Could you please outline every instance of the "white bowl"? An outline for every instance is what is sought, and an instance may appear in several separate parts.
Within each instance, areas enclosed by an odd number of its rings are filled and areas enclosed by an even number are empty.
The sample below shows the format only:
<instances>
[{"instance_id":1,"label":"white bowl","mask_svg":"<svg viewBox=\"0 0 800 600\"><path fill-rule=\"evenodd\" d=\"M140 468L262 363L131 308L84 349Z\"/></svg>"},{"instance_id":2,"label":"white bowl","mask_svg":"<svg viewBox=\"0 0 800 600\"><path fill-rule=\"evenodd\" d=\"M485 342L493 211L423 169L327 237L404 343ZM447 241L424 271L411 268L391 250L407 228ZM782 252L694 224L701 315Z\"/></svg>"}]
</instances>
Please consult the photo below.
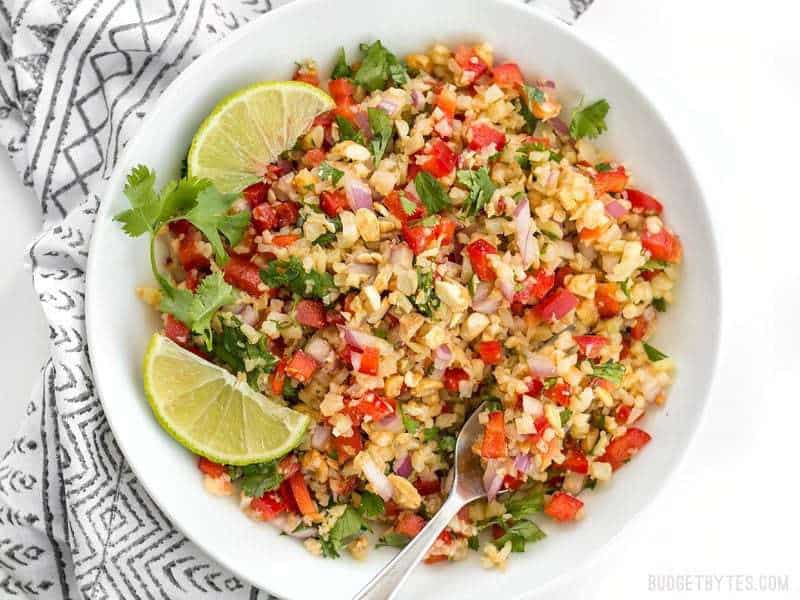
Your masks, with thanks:
<instances>
[{"instance_id":1,"label":"white bowl","mask_svg":"<svg viewBox=\"0 0 800 600\"><path fill-rule=\"evenodd\" d=\"M683 455L701 417L716 360L720 317L719 268L709 216L698 182L670 128L639 89L574 30L519 2L494 0L407 0L392 2L300 0L264 16L223 41L189 67L164 94L119 162L97 217L88 270L87 324L93 368L103 405L115 436L136 475L170 519L212 557L253 584L289 600L349 599L394 553L388 549L373 551L367 561L314 559L298 541L278 535L274 528L248 520L231 500L212 497L203 491L194 458L158 427L143 396L141 363L147 340L158 324L153 312L135 297L134 287L152 281L144 238L132 242L111 219L127 205L122 193L125 176L132 166L142 162L156 169L161 181L175 176L196 127L217 101L230 92L255 81L291 78L295 60L311 57L319 61L323 73L328 73L336 50L343 45L352 59L360 42L378 39L399 55L426 49L435 42L489 41L498 55L518 62L527 76L556 79L560 96L574 102L582 94L590 100L603 97L610 101L609 131L598 142L630 166L638 186L653 193L665 203L667 220L681 236L685 247L685 262L675 303L662 318L655 344L676 359L680 369L666 407L647 416L643 424L654 440L606 486L586 495L585 520L565 527L541 518L547 539L512 557L507 572L484 571L475 559L443 566L417 568L403 592L402 598L514 598L537 590L593 556L654 498Z\"/></svg>"}]
</instances>

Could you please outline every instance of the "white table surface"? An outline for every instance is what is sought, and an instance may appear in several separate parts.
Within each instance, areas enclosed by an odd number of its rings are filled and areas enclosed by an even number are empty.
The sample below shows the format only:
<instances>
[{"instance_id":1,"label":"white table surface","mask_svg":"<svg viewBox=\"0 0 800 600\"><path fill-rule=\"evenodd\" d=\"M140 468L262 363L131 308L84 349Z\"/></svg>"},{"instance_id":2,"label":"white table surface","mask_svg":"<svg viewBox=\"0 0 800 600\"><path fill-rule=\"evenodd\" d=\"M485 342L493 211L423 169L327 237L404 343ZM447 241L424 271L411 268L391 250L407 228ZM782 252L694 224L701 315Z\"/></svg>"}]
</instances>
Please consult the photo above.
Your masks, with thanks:
<instances>
[{"instance_id":1,"label":"white table surface","mask_svg":"<svg viewBox=\"0 0 800 600\"><path fill-rule=\"evenodd\" d=\"M651 576L671 576L711 575L722 579L685 582L720 598L737 597L761 598L800 597L797 445L800 402L796 384L800 370L800 265L796 256L800 207L795 154L800 93L800 44L796 30L800 9L794 1L763 0L759 4L733 0L598 0L577 26L594 38L625 71L637 78L678 131L703 180L715 218L723 262L724 334L722 355L709 410L687 458L662 495L617 538L600 557L557 586L548 597L589 599L691 596L697 591L651 591ZM20 185L6 156L0 160L0 181L5 197L0 206L0 332L0 365L4 387L0 425L0 449L6 448L27 405L29 390L46 356L47 329L23 264L24 248L38 227L38 206L29 191ZM788 576L789 592L744 591L751 575L757 587L761 575Z\"/></svg>"}]
</instances>

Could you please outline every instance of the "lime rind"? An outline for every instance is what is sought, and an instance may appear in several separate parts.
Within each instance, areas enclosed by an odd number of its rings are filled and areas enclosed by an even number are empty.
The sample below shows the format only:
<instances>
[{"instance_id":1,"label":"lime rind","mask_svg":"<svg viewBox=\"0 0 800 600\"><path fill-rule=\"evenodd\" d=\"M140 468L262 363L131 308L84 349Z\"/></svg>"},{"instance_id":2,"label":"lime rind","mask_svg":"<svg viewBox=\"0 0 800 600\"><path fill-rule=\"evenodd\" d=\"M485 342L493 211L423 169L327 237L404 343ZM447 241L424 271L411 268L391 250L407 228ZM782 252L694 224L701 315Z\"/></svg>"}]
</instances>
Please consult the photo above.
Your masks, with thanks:
<instances>
[{"instance_id":1,"label":"lime rind","mask_svg":"<svg viewBox=\"0 0 800 600\"><path fill-rule=\"evenodd\" d=\"M273 460L283 456L299 445L307 431L311 420L308 416L276 403L255 391L226 370L191 353L157 332L152 336L144 358L144 384L145 394L156 419L163 429L180 444L192 452L221 464L244 465ZM170 385L180 385L181 376L192 380L196 385L190 388L169 391ZM165 366L173 375L158 374ZM157 361L166 361L167 365L156 365ZM205 388L207 393L198 393Z\"/></svg>"}]
</instances>

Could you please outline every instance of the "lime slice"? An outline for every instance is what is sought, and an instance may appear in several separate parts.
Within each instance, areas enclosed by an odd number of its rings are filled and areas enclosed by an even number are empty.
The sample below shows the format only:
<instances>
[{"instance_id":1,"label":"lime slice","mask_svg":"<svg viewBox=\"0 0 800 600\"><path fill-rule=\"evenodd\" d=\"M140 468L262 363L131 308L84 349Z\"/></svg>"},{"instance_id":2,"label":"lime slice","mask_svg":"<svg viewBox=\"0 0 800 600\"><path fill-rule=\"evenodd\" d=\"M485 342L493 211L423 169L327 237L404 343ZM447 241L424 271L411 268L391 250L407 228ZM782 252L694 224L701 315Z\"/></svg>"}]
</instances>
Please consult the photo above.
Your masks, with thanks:
<instances>
[{"instance_id":1,"label":"lime slice","mask_svg":"<svg viewBox=\"0 0 800 600\"><path fill-rule=\"evenodd\" d=\"M334 108L334 102L325 92L309 84L293 81L256 83L231 94L218 104L196 132L188 156L188 171L191 176L210 179L221 192L237 192L260 179L267 165L277 160L280 154L294 145L298 137L308 131L316 115Z\"/></svg>"},{"instance_id":2,"label":"lime slice","mask_svg":"<svg viewBox=\"0 0 800 600\"><path fill-rule=\"evenodd\" d=\"M309 424L308 416L280 405L253 390L229 372L191 353L160 334L153 334L144 359L144 384L146 396L160 425L184 447L217 463L242 465L271 460L283 456L299 444Z\"/></svg>"}]
</instances>

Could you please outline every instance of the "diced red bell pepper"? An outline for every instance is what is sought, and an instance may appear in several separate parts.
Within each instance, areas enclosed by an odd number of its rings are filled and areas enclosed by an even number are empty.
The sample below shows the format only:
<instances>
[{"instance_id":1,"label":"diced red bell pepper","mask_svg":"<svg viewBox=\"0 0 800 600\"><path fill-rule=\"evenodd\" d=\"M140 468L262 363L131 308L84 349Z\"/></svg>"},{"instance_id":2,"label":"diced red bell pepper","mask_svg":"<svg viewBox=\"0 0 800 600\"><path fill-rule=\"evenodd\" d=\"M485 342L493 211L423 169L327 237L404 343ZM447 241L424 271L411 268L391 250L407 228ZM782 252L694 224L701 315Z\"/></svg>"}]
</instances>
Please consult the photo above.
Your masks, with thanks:
<instances>
[{"instance_id":1,"label":"diced red bell pepper","mask_svg":"<svg viewBox=\"0 0 800 600\"><path fill-rule=\"evenodd\" d=\"M621 404L617 409L615 413L615 419L617 423L622 425L626 424L630 416L632 410L630 406L623 404Z\"/></svg>"},{"instance_id":2,"label":"diced red bell pepper","mask_svg":"<svg viewBox=\"0 0 800 600\"><path fill-rule=\"evenodd\" d=\"M455 232L457 225L454 220L443 217L441 217L434 229L434 239L440 239L440 245L444 246L448 245L453 241Z\"/></svg>"},{"instance_id":3,"label":"diced red bell pepper","mask_svg":"<svg viewBox=\"0 0 800 600\"><path fill-rule=\"evenodd\" d=\"M435 494L441 492L441 484L439 479L435 477L426 479L420 478L413 482L414 486L421 495L424 496Z\"/></svg>"},{"instance_id":4,"label":"diced red bell pepper","mask_svg":"<svg viewBox=\"0 0 800 600\"><path fill-rule=\"evenodd\" d=\"M384 204L395 217L403 224L420 219L425 217L425 208L421 201L413 194L404 194L404 200L399 191L393 191L384 198ZM407 214L403 206L404 201L406 204L411 203L416 207L411 215Z\"/></svg>"},{"instance_id":5,"label":"diced red bell pepper","mask_svg":"<svg viewBox=\"0 0 800 600\"><path fill-rule=\"evenodd\" d=\"M648 322L642 315L635 320L633 325L631 328L631 337L636 340L642 340L646 336L648 327Z\"/></svg>"},{"instance_id":6,"label":"diced red bell pepper","mask_svg":"<svg viewBox=\"0 0 800 600\"><path fill-rule=\"evenodd\" d=\"M262 181L252 184L243 190L243 195L248 202L251 208L253 208L266 201L270 185Z\"/></svg>"},{"instance_id":7,"label":"diced red bell pepper","mask_svg":"<svg viewBox=\"0 0 800 600\"><path fill-rule=\"evenodd\" d=\"M522 479L515 477L511 475L505 475L503 479L503 489L514 490L519 489L522 485L524 483Z\"/></svg>"},{"instance_id":8,"label":"diced red bell pepper","mask_svg":"<svg viewBox=\"0 0 800 600\"><path fill-rule=\"evenodd\" d=\"M263 293L260 288L261 281L260 276L260 270L258 266L247 259L236 256L230 256L223 268L223 276L225 281L253 296L259 296Z\"/></svg>"},{"instance_id":9,"label":"diced red bell pepper","mask_svg":"<svg viewBox=\"0 0 800 600\"><path fill-rule=\"evenodd\" d=\"M486 459L506 457L507 451L503 412L498 411L490 413L488 422L485 428L484 436L481 448L481 456Z\"/></svg>"},{"instance_id":10,"label":"diced red bell pepper","mask_svg":"<svg viewBox=\"0 0 800 600\"><path fill-rule=\"evenodd\" d=\"M301 238L296 234L285 234L274 236L271 241L273 245L280 247L287 247L291 245Z\"/></svg>"},{"instance_id":11,"label":"diced red bell pepper","mask_svg":"<svg viewBox=\"0 0 800 600\"><path fill-rule=\"evenodd\" d=\"M290 477L295 473L300 470L300 463L297 457L294 454L290 454L281 459L278 465L278 470L284 478Z\"/></svg>"},{"instance_id":12,"label":"diced red bell pepper","mask_svg":"<svg viewBox=\"0 0 800 600\"><path fill-rule=\"evenodd\" d=\"M309 381L318 367L317 361L312 357L301 350L297 350L286 365L285 371L286 375L304 384Z\"/></svg>"},{"instance_id":13,"label":"diced red bell pepper","mask_svg":"<svg viewBox=\"0 0 800 600\"><path fill-rule=\"evenodd\" d=\"M424 527L426 523L425 519L418 515L413 513L403 513L398 520L394 527L395 531L410 538L414 538Z\"/></svg>"},{"instance_id":14,"label":"diced red bell pepper","mask_svg":"<svg viewBox=\"0 0 800 600\"><path fill-rule=\"evenodd\" d=\"M495 83L501 87L512 87L521 86L524 82L524 78L517 64L512 62L508 62L503 64L495 66L492 70L492 75Z\"/></svg>"},{"instance_id":15,"label":"diced red bell pepper","mask_svg":"<svg viewBox=\"0 0 800 600\"><path fill-rule=\"evenodd\" d=\"M167 313L166 316L164 326L164 334L170 339L177 344L184 347L188 345L191 332L189 327L180 321L179 321L171 314Z\"/></svg>"},{"instance_id":16,"label":"diced red bell pepper","mask_svg":"<svg viewBox=\"0 0 800 600\"><path fill-rule=\"evenodd\" d=\"M343 190L338 190L330 191L326 190L321 193L320 198L320 205L323 211L330 217L334 217L344 210L349 209L349 203Z\"/></svg>"},{"instance_id":17,"label":"diced red bell pepper","mask_svg":"<svg viewBox=\"0 0 800 600\"><path fill-rule=\"evenodd\" d=\"M495 144L496 151L501 151L505 145L506 141L506 137L504 133L485 123L475 123L470 127L471 139L469 142L469 148L476 151L487 147L491 144Z\"/></svg>"},{"instance_id":18,"label":"diced red bell pepper","mask_svg":"<svg viewBox=\"0 0 800 600\"><path fill-rule=\"evenodd\" d=\"M427 160L420 165L423 170L438 178L446 176L454 170L457 162L457 155L442 139L437 139L432 142L430 150Z\"/></svg>"},{"instance_id":19,"label":"diced red bell pepper","mask_svg":"<svg viewBox=\"0 0 800 600\"><path fill-rule=\"evenodd\" d=\"M605 283L597 285L595 293L595 304L598 310L600 317L605 318L611 318L619 314L622 308L621 303L616 298L616 294L618 287L616 283Z\"/></svg>"},{"instance_id":20,"label":"diced red bell pepper","mask_svg":"<svg viewBox=\"0 0 800 600\"><path fill-rule=\"evenodd\" d=\"M445 370L443 377L443 382L445 389L451 392L459 392L459 382L470 379L468 374L463 368L449 368Z\"/></svg>"},{"instance_id":21,"label":"diced red bell pepper","mask_svg":"<svg viewBox=\"0 0 800 600\"><path fill-rule=\"evenodd\" d=\"M402 233L404 239L415 255L417 255L427 250L434 238L434 229L426 227L422 225L417 225L413 226L403 225Z\"/></svg>"},{"instance_id":22,"label":"diced red bell pepper","mask_svg":"<svg viewBox=\"0 0 800 600\"><path fill-rule=\"evenodd\" d=\"M682 245L679 238L663 227L658 233L652 234L646 229L642 231L641 238L642 246L649 251L653 259L666 261L672 263L680 263L682 256Z\"/></svg>"},{"instance_id":23,"label":"diced red bell pepper","mask_svg":"<svg viewBox=\"0 0 800 600\"><path fill-rule=\"evenodd\" d=\"M635 189L629 188L626 192L628 201L631 203L632 211L635 212L656 215L660 215L663 210L663 206L657 199L650 195Z\"/></svg>"},{"instance_id":24,"label":"diced red bell pepper","mask_svg":"<svg viewBox=\"0 0 800 600\"><path fill-rule=\"evenodd\" d=\"M363 442L360 431L354 424L352 436L347 437L342 437L332 436L333 445L338 455L340 463L344 463L349 459L357 455L363 448Z\"/></svg>"},{"instance_id":25,"label":"diced red bell pepper","mask_svg":"<svg viewBox=\"0 0 800 600\"><path fill-rule=\"evenodd\" d=\"M628 176L623 167L618 167L617 169L609 171L600 172L595 175L593 184L597 197L605 193L620 192L624 190L628 180Z\"/></svg>"},{"instance_id":26,"label":"diced red bell pepper","mask_svg":"<svg viewBox=\"0 0 800 600\"><path fill-rule=\"evenodd\" d=\"M580 241L587 243L595 240L599 238L603 231L601 227L597 227L595 228L587 228L581 229L579 233L579 237Z\"/></svg>"},{"instance_id":27,"label":"diced red bell pepper","mask_svg":"<svg viewBox=\"0 0 800 600\"><path fill-rule=\"evenodd\" d=\"M541 379L534 377L530 381L527 385L527 390L526 394L531 397L536 398L540 397L543 391L544 387L543 381Z\"/></svg>"},{"instance_id":28,"label":"diced red bell pepper","mask_svg":"<svg viewBox=\"0 0 800 600\"><path fill-rule=\"evenodd\" d=\"M588 358L596 358L598 357L603 346L608 345L608 340L605 336L595 335L581 335L573 337L579 348L581 353Z\"/></svg>"},{"instance_id":29,"label":"diced red bell pepper","mask_svg":"<svg viewBox=\"0 0 800 600\"><path fill-rule=\"evenodd\" d=\"M564 492L559 491L555 493L545 505L544 511L547 515L556 520L562 522L571 521L575 519L579 510L583 507L584 503L578 499Z\"/></svg>"},{"instance_id":30,"label":"diced red bell pepper","mask_svg":"<svg viewBox=\"0 0 800 600\"><path fill-rule=\"evenodd\" d=\"M202 457L198 457L198 468L205 474L213 478L221 477L227 471L223 465L213 462L206 458L201 456Z\"/></svg>"},{"instance_id":31,"label":"diced red bell pepper","mask_svg":"<svg viewBox=\"0 0 800 600\"><path fill-rule=\"evenodd\" d=\"M481 281L492 281L497 277L488 259L488 255L497 253L496 247L484 239L478 239L467 245L466 250L472 266L473 270Z\"/></svg>"},{"instance_id":32,"label":"diced red bell pepper","mask_svg":"<svg viewBox=\"0 0 800 600\"><path fill-rule=\"evenodd\" d=\"M560 406L568 406L570 402L572 392L570 386L565 382L559 382L544 390L544 396Z\"/></svg>"},{"instance_id":33,"label":"diced red bell pepper","mask_svg":"<svg viewBox=\"0 0 800 600\"><path fill-rule=\"evenodd\" d=\"M361 356L361 362L359 368L359 372L369 375L377 375L379 366L380 357L380 353L377 347L365 347Z\"/></svg>"},{"instance_id":34,"label":"diced red bell pepper","mask_svg":"<svg viewBox=\"0 0 800 600\"><path fill-rule=\"evenodd\" d=\"M473 74L473 80L480 76L488 70L488 65L480 58L472 47L466 46L459 46L455 52L455 59L458 65L464 70Z\"/></svg>"},{"instance_id":35,"label":"diced red bell pepper","mask_svg":"<svg viewBox=\"0 0 800 600\"><path fill-rule=\"evenodd\" d=\"M555 282L555 275L542 268L536 271L534 275L528 277L522 284L521 290L515 293L513 301L526 305L533 304L543 299L553 287Z\"/></svg>"},{"instance_id":36,"label":"diced red bell pepper","mask_svg":"<svg viewBox=\"0 0 800 600\"><path fill-rule=\"evenodd\" d=\"M452 120L455 116L456 104L456 95L452 92L448 90L444 90L436 95L435 104L445 115L448 119Z\"/></svg>"},{"instance_id":37,"label":"diced red bell pepper","mask_svg":"<svg viewBox=\"0 0 800 600\"><path fill-rule=\"evenodd\" d=\"M278 489L278 493L282 501L287 508L287 511L294 513L298 513L299 511L298 507L293 495L290 483L288 479L284 479L281 483Z\"/></svg>"},{"instance_id":38,"label":"diced red bell pepper","mask_svg":"<svg viewBox=\"0 0 800 600\"><path fill-rule=\"evenodd\" d=\"M312 515L317 512L317 508L316 504L312 498L302 473L298 471L288 479L294 498L299 510L302 515Z\"/></svg>"},{"instance_id":39,"label":"diced red bell pepper","mask_svg":"<svg viewBox=\"0 0 800 600\"><path fill-rule=\"evenodd\" d=\"M320 148L313 148L305 153L302 159L302 164L310 168L316 167L324 161L325 157L325 151Z\"/></svg>"},{"instance_id":40,"label":"diced red bell pepper","mask_svg":"<svg viewBox=\"0 0 800 600\"><path fill-rule=\"evenodd\" d=\"M561 465L568 471L580 474L588 474L588 460L584 453L577 449L570 449L567 453L565 460Z\"/></svg>"},{"instance_id":41,"label":"diced red bell pepper","mask_svg":"<svg viewBox=\"0 0 800 600\"><path fill-rule=\"evenodd\" d=\"M271 390L274 395L282 395L286 377L285 373L286 363L285 359L281 359L277 364L271 379Z\"/></svg>"},{"instance_id":42,"label":"diced red bell pepper","mask_svg":"<svg viewBox=\"0 0 800 600\"><path fill-rule=\"evenodd\" d=\"M270 491L258 498L251 499L250 508L256 512L264 520L272 520L288 508L277 491Z\"/></svg>"},{"instance_id":43,"label":"diced red bell pepper","mask_svg":"<svg viewBox=\"0 0 800 600\"><path fill-rule=\"evenodd\" d=\"M385 397L375 392L367 392L360 398L358 403L353 405L354 411L348 411L353 421L360 423L363 416L370 416L373 421L377 421L396 412L396 402L394 399Z\"/></svg>"},{"instance_id":44,"label":"diced red bell pepper","mask_svg":"<svg viewBox=\"0 0 800 600\"><path fill-rule=\"evenodd\" d=\"M295 225L299 217L299 205L293 202L288 201L277 204L275 207L277 223L277 229Z\"/></svg>"},{"instance_id":45,"label":"diced red bell pepper","mask_svg":"<svg viewBox=\"0 0 800 600\"><path fill-rule=\"evenodd\" d=\"M265 202L255 206L252 211L251 218L254 225L259 232L274 230L278 229L277 225L278 223L277 213L273 207Z\"/></svg>"},{"instance_id":46,"label":"diced red bell pepper","mask_svg":"<svg viewBox=\"0 0 800 600\"><path fill-rule=\"evenodd\" d=\"M650 435L641 429L635 428L628 428L625 434L611 441L608 445L603 456L599 460L603 462L607 462L611 464L613 470L616 470L627 462L635 454L652 439Z\"/></svg>"},{"instance_id":47,"label":"diced red bell pepper","mask_svg":"<svg viewBox=\"0 0 800 600\"><path fill-rule=\"evenodd\" d=\"M349 79L345 78L340 78L329 81L329 91L334 101L338 104L341 99L352 97L355 91L355 87Z\"/></svg>"},{"instance_id":48,"label":"diced red bell pepper","mask_svg":"<svg viewBox=\"0 0 800 600\"><path fill-rule=\"evenodd\" d=\"M577 307L578 303L577 297L565 288L558 288L547 295L535 308L537 315L545 321L558 320L562 318Z\"/></svg>"},{"instance_id":49,"label":"diced red bell pepper","mask_svg":"<svg viewBox=\"0 0 800 600\"><path fill-rule=\"evenodd\" d=\"M484 363L491 365L499 364L502 359L503 353L502 344L496 340L489 341L482 341L478 343L477 348L479 354Z\"/></svg>"},{"instance_id":50,"label":"diced red bell pepper","mask_svg":"<svg viewBox=\"0 0 800 600\"><path fill-rule=\"evenodd\" d=\"M303 82L315 86L319 86L319 78L316 73L302 72L298 69L293 76L293 80Z\"/></svg>"},{"instance_id":51,"label":"diced red bell pepper","mask_svg":"<svg viewBox=\"0 0 800 600\"><path fill-rule=\"evenodd\" d=\"M298 302L295 309L296 319L299 324L317 329L324 328L327 324L325 307L321 301L315 300L303 299Z\"/></svg>"},{"instance_id":52,"label":"diced red bell pepper","mask_svg":"<svg viewBox=\"0 0 800 600\"><path fill-rule=\"evenodd\" d=\"M177 257L180 264L185 271L193 269L205 269L209 267L210 263L210 258L204 254L203 247L203 237L200 231L192 226L180 241L178 246Z\"/></svg>"}]
</instances>

